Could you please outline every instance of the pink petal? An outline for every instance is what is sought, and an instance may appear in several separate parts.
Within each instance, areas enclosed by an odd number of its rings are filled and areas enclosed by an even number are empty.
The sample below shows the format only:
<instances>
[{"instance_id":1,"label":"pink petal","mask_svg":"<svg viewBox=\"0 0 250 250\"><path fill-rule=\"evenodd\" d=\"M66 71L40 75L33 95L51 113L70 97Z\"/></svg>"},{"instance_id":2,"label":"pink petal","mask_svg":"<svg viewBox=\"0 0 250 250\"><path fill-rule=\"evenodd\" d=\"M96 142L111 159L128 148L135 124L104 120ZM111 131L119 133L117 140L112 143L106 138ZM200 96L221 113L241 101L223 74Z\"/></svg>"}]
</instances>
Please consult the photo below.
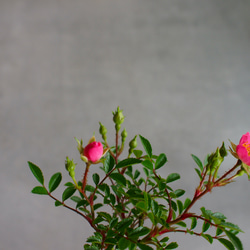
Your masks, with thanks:
<instances>
[{"instance_id":1,"label":"pink petal","mask_svg":"<svg viewBox=\"0 0 250 250\"><path fill-rule=\"evenodd\" d=\"M103 145L99 142L94 141L87 145L84 149L84 156L86 156L87 157L89 161L94 162L99 161L103 154Z\"/></svg>"}]
</instances>

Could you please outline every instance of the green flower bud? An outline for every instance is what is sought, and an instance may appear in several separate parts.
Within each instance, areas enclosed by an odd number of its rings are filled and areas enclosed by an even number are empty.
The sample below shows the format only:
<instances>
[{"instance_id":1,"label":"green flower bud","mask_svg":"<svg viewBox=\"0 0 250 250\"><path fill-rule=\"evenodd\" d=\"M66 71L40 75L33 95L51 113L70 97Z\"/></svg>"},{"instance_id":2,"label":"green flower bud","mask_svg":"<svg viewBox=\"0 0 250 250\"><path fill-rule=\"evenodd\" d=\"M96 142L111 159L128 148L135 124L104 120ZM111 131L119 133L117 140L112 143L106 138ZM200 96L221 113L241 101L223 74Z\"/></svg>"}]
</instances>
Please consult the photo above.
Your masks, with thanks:
<instances>
[{"instance_id":1,"label":"green flower bud","mask_svg":"<svg viewBox=\"0 0 250 250\"><path fill-rule=\"evenodd\" d=\"M117 112L113 112L113 120L116 125L118 124L120 125L124 122L124 118L125 118L122 112L122 110L120 110L119 106L116 111Z\"/></svg>"},{"instance_id":2,"label":"green flower bud","mask_svg":"<svg viewBox=\"0 0 250 250\"><path fill-rule=\"evenodd\" d=\"M121 134L122 142L123 143L124 143L126 138L128 134L126 130L127 129L124 129Z\"/></svg>"},{"instance_id":3,"label":"green flower bud","mask_svg":"<svg viewBox=\"0 0 250 250\"><path fill-rule=\"evenodd\" d=\"M75 170L75 166L77 165L73 162L73 158L71 161L69 158L70 157L66 157L65 163L65 167L68 172L71 172Z\"/></svg>"},{"instance_id":4,"label":"green flower bud","mask_svg":"<svg viewBox=\"0 0 250 250\"><path fill-rule=\"evenodd\" d=\"M99 132L102 136L102 137L105 142L107 138L106 133L107 135L107 130L105 126L100 122L99 123L100 125Z\"/></svg>"},{"instance_id":5,"label":"green flower bud","mask_svg":"<svg viewBox=\"0 0 250 250\"><path fill-rule=\"evenodd\" d=\"M223 156L223 158L227 156L227 154L228 154L226 149L225 146L224 142L223 142L221 147L219 151L219 152L221 156L222 158Z\"/></svg>"},{"instance_id":6,"label":"green flower bud","mask_svg":"<svg viewBox=\"0 0 250 250\"><path fill-rule=\"evenodd\" d=\"M137 134L129 143L129 153L130 155L137 146L137 139L136 141Z\"/></svg>"},{"instance_id":7,"label":"green flower bud","mask_svg":"<svg viewBox=\"0 0 250 250\"><path fill-rule=\"evenodd\" d=\"M130 141L129 146L129 147L133 149L137 147L137 139L136 141L137 135Z\"/></svg>"},{"instance_id":8,"label":"green flower bud","mask_svg":"<svg viewBox=\"0 0 250 250\"><path fill-rule=\"evenodd\" d=\"M213 156L211 163L210 171L212 172L219 167L220 167L220 166L224 159L225 158L221 157L219 148L218 147L214 155Z\"/></svg>"}]
</instances>

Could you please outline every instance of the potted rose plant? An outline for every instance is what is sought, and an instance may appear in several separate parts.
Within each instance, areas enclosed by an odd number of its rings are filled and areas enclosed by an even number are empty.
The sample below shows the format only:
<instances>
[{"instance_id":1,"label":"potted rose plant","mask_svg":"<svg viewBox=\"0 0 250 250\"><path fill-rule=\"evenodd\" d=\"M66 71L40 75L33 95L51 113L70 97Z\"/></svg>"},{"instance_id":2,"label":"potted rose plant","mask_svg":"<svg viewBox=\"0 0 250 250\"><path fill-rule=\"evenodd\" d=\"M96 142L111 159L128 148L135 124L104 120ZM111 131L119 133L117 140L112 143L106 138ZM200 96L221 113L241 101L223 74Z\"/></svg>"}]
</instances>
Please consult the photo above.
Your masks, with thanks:
<instances>
[{"instance_id":1,"label":"potted rose plant","mask_svg":"<svg viewBox=\"0 0 250 250\"><path fill-rule=\"evenodd\" d=\"M236 158L236 164L221 176L218 175L218 171L224 159L228 154L224 143L213 152L207 156L203 163L196 155L191 155L197 166L195 170L199 178L199 182L192 198L181 199L186 190L172 188L170 184L180 179L180 175L176 173L170 173L162 178L157 171L167 163L167 158L165 154L154 155L149 141L141 135L134 137L128 144L128 153L126 158L122 157L127 136L126 128L121 131L121 126L124 121L123 111L118 107L113 114L113 119L115 126L115 145L110 145L107 139L107 130L101 122L99 131L102 138L102 142L96 140L94 135L85 147L82 140L76 139L78 151L85 167L80 179L76 178L75 173L76 164L67 157L65 163L65 167L71 178L72 182L67 182L61 198L56 197L51 193L61 184L62 176L60 172L54 174L50 179L47 186L40 168L32 162L28 162L31 171L41 185L33 188L31 193L50 196L55 202L55 206L62 206L76 213L94 229L94 234L88 237L84 246L85 250L111 249L130 250L174 249L179 247L177 243L171 241L171 232L179 232L202 237L210 243L218 241L227 249L231 250L235 249L242 250L243 246L238 236L241 230L238 226L228 221L222 213L212 211L201 206L199 214L193 212L192 207L199 199L209 193L215 188L224 186L230 183L236 178L246 173L250 178L250 133L243 135L238 145L230 142L229 152ZM141 142L142 150L137 148L137 139ZM88 184L89 177L93 179L93 185ZM69 205L68 200L74 201L75 206ZM92 165L99 165L99 171Z\"/></svg>"}]
</instances>

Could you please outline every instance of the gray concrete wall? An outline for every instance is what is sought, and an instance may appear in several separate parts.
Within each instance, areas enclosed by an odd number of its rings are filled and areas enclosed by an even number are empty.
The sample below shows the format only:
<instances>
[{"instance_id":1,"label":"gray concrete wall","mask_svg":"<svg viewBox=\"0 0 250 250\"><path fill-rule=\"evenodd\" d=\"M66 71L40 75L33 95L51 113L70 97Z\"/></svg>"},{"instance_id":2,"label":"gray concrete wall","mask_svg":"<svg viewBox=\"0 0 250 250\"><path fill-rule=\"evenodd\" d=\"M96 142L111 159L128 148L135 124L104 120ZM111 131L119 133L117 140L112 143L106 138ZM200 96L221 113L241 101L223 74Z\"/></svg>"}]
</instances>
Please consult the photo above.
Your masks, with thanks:
<instances>
[{"instance_id":1,"label":"gray concrete wall","mask_svg":"<svg viewBox=\"0 0 250 250\"><path fill-rule=\"evenodd\" d=\"M194 164L190 156L191 152L203 159L207 153L211 152L225 140L228 146L228 138L237 143L242 134L250 130L249 102L250 84L250 30L249 1L195 0L70 0L45 0L41 1L21 0L1 0L0 5L0 149L1 166L0 181L0 250L14 250L81 249L86 237L91 233L88 224L69 211L62 208L55 208L51 199L30 194L30 190L37 184L27 165L28 160L35 162L43 169L46 180L55 172L61 171L65 182L70 179L64 169L65 156L73 157L81 166L74 139L74 135L87 141L98 128L99 120L107 126L111 139L113 138L112 112L119 105L124 111L126 118L124 125L128 131L130 140L137 132L151 140L154 154L167 153L169 163L161 174L166 175L172 172L180 172L183 182L179 185L187 190L187 196L192 196L198 179L193 169ZM216 190L193 209L197 210L204 205L210 210L223 212L230 221L238 223L246 234L239 235L247 249L249 242L249 225L250 186L245 176L226 188ZM212 246L202 238L173 234L173 239L179 242L180 250L194 250L225 249L216 243ZM235 160L230 156L223 166L222 171L233 165Z\"/></svg>"}]
</instances>

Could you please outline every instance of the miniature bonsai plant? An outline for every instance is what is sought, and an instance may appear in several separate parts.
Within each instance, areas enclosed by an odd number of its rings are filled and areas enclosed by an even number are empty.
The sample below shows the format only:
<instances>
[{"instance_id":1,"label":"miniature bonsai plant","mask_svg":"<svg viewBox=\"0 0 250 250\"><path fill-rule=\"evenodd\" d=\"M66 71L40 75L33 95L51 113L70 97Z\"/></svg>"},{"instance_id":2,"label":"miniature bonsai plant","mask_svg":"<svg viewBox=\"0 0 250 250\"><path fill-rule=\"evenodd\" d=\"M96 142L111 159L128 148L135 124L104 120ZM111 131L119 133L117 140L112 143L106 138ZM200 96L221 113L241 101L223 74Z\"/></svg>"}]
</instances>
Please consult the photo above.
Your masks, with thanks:
<instances>
[{"instance_id":1,"label":"miniature bonsai plant","mask_svg":"<svg viewBox=\"0 0 250 250\"><path fill-rule=\"evenodd\" d=\"M224 186L232 182L235 178L247 174L250 178L250 133L243 135L238 145L230 142L229 150L226 149L224 142L212 153L208 155L203 162L195 155L191 155L197 166L195 170L199 177L199 181L192 198L181 199L186 190L172 188L170 184L180 179L180 175L176 173L170 173L166 176L160 176L158 170L166 165L167 159L165 154L154 155L149 141L141 135L136 135L128 144L127 158L123 156L127 134L126 129L120 129L125 119L122 110L118 107L113 114L113 120L115 127L115 141L113 145L108 142L106 128L101 122L99 131L102 138L101 142L96 140L94 135L85 146L82 140L76 139L78 151L84 166L83 173L79 178L75 174L76 163L66 156L65 167L72 180L71 182L67 182L61 198L57 198L52 193L61 184L62 176L60 172L54 174L46 186L41 169L32 162L28 162L31 171L41 185L33 188L31 193L50 196L55 202L55 206L62 206L74 212L94 229L94 234L88 237L84 246L84 250L117 249L123 250L127 249L132 250L173 249L178 248L178 242L171 242L171 232L178 232L202 237L212 244L215 240L220 242L227 249L231 250L235 249L242 250L243 246L238 236L241 230L237 225L227 221L226 216L219 212L214 212L201 206L199 214L193 212L192 207L199 199L209 193L215 188ZM228 150L236 159L235 165L225 172L222 176L218 176L218 171L224 159L228 154ZM93 181L93 185L87 184L90 177ZM137 141L141 142L142 148L138 148ZM74 202L74 206L70 205Z\"/></svg>"}]
</instances>

